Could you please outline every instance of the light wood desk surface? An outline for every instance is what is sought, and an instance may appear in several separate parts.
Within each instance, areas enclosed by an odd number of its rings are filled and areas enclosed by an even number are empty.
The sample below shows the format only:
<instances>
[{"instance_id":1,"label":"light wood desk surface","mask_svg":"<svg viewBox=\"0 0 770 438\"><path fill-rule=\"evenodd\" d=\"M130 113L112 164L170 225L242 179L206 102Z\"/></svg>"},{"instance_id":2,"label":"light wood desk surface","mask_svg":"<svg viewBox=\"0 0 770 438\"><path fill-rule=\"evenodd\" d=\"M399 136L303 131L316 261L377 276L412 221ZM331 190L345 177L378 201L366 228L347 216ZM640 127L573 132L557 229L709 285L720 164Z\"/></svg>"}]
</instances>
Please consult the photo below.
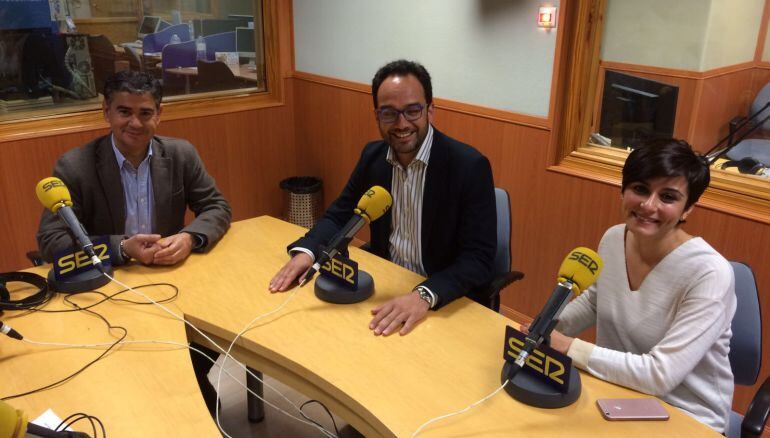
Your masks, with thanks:
<instances>
[{"instance_id":1,"label":"light wood desk surface","mask_svg":"<svg viewBox=\"0 0 770 438\"><path fill-rule=\"evenodd\" d=\"M235 77L243 79L252 82L258 82L257 67L250 67L246 64L235 65L231 64L224 64L228 67ZM175 67L166 69L166 72L188 76L198 76L198 67Z\"/></svg>"},{"instance_id":2,"label":"light wood desk surface","mask_svg":"<svg viewBox=\"0 0 770 438\"><path fill-rule=\"evenodd\" d=\"M351 255L375 280L375 295L365 302L351 305L334 305L318 301L313 292L313 282L298 290L292 300L279 312L261 320L238 342L234 356L312 397L317 398L368 436L410 436L421 424L431 418L463 408L499 387L505 326L514 322L464 298L428 315L408 336L376 337L368 328L371 308L410 289L421 279L418 275L352 247ZM124 346L71 381L53 390L9 401L34 417L50 406L62 417L81 410L101 418L111 436L218 436L217 431L200 396L186 350L165 346ZM118 269L116 278L134 286L151 282L170 282L180 287L180 296L170 306L225 345L255 317L278 308L292 293L269 294L267 282L287 260L286 245L305 231L301 228L267 216L235 223L224 238L208 255L193 254L177 268L131 266ZM583 392L576 404L557 410L538 409L521 404L502 392L472 411L435 423L421 432L421 437L472 436L639 436L705 436L717 434L669 405L665 405L672 418L666 422L606 422L594 404L598 398L642 397L637 393L582 374ZM3 337L0 341L0 397L26 390L63 378L97 356L99 350L34 347ZM77 343L109 341L105 326L99 319L80 313L52 314L37 313L5 320L30 340ZM186 343L185 326L152 306L106 303L95 308L114 324L127 327L131 339L158 339ZM159 299L171 293L167 288L152 290L152 297ZM103 291L118 291L120 286L107 285ZM60 296L48 308L61 306ZM268 407L266 415L281 415ZM200 341L200 335L187 333L193 339Z\"/></svg>"},{"instance_id":3,"label":"light wood desk surface","mask_svg":"<svg viewBox=\"0 0 770 438\"><path fill-rule=\"evenodd\" d=\"M49 390L7 401L12 406L25 412L31 421L50 407L61 419L80 411L95 416L104 423L108 437L131 437L218 436L218 430L210 416L197 385L187 349L168 345L137 344L119 346L105 357L65 384ZM105 348L96 349L35 346L3 336L0 340L0 398L47 385L71 374L98 356ZM109 333L103 321L84 312L52 313L9 312L1 318L30 341L84 344L114 342L122 333L119 329ZM91 309L107 318L112 325L123 326L128 330L127 340L159 340L187 344L184 324L152 305L105 302ZM138 285L160 280L158 275L143 275L150 269L134 266L117 270L116 278L131 285ZM170 296L174 291L168 287L153 287L140 290L157 301ZM96 302L100 297L94 294L72 297L81 307ZM63 295L57 294L52 302L45 306L46 310L71 308L63 303ZM20 283L7 283L15 300L21 297ZM81 420L74 429L91 434L91 425ZM100 289L106 293L124 289L115 284L109 284ZM118 297L139 301L145 300L129 292ZM176 300L166 305L179 314L183 314ZM36 268L32 272L45 276L48 269Z\"/></svg>"},{"instance_id":4,"label":"light wood desk surface","mask_svg":"<svg viewBox=\"0 0 770 438\"><path fill-rule=\"evenodd\" d=\"M368 328L371 308L410 289L421 280L418 275L353 247L350 256L375 279L375 295L367 301L350 305L332 305L315 298L312 282L301 289L283 310L258 322L239 342L236 355L247 363L321 401L367 436L409 436L426 420L463 408L499 387L505 326L514 322L465 298L430 314L410 335L374 336ZM205 257L190 257L183 267L161 276L182 288L181 305L189 320L205 331L223 340L230 340L253 318L277 308L291 293L270 294L266 288L270 279L287 260L286 245L303 233L304 229L267 216L235 223L224 240ZM536 435L541 436L614 436L624 435L693 436L717 434L673 407L665 405L672 418L665 422L605 422L594 403L599 398L640 397L644 395L582 374L583 392L576 404L557 410L533 408L517 402L502 392L470 412L435 423L420 433L423 437Z\"/></svg>"}]
</instances>

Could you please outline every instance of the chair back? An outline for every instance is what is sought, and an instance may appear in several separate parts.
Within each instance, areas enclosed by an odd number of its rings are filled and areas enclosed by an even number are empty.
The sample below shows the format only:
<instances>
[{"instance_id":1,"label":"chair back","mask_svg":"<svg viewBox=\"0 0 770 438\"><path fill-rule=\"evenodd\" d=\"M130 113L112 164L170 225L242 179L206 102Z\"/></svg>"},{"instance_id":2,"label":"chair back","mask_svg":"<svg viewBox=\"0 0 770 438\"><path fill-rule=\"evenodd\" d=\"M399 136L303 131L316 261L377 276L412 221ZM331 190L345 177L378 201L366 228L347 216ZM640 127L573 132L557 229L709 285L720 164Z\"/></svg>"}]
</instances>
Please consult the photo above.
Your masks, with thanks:
<instances>
[{"instance_id":1,"label":"chair back","mask_svg":"<svg viewBox=\"0 0 770 438\"><path fill-rule=\"evenodd\" d=\"M115 73L115 62L117 58L114 46L110 40L104 35L88 35L88 44L96 88L96 92L102 92L106 78Z\"/></svg>"},{"instance_id":2,"label":"chair back","mask_svg":"<svg viewBox=\"0 0 770 438\"><path fill-rule=\"evenodd\" d=\"M757 379L761 364L762 342L762 326L757 287L753 272L749 266L740 262L731 261L735 279L735 290L737 301L736 311L731 324L732 334L729 357L735 383L742 385L753 385Z\"/></svg>"},{"instance_id":3,"label":"chair back","mask_svg":"<svg viewBox=\"0 0 770 438\"><path fill-rule=\"evenodd\" d=\"M131 70L141 71L145 70L143 63L140 56L135 49L128 47L123 48L128 59L129 65Z\"/></svg>"},{"instance_id":4,"label":"chair back","mask_svg":"<svg viewBox=\"0 0 770 438\"><path fill-rule=\"evenodd\" d=\"M511 231L510 204L509 196L505 190L501 188L494 188L495 198L497 222L497 246L494 261L494 272L495 276L509 272L511 268L510 241Z\"/></svg>"},{"instance_id":5,"label":"chair back","mask_svg":"<svg viewBox=\"0 0 770 438\"><path fill-rule=\"evenodd\" d=\"M163 47L162 52L161 63L164 70L166 69L180 67L196 67L196 50L194 41L187 41L177 44L169 44Z\"/></svg>"},{"instance_id":6,"label":"chair back","mask_svg":"<svg viewBox=\"0 0 770 438\"><path fill-rule=\"evenodd\" d=\"M764 105L770 101L770 82L761 89L755 98L751 106L751 115L761 110ZM770 116L770 107L769 107L763 111L762 114L757 116L756 121L762 121L765 117ZM764 131L770 131L770 119L766 120L760 129Z\"/></svg>"},{"instance_id":7,"label":"chair back","mask_svg":"<svg viewBox=\"0 0 770 438\"><path fill-rule=\"evenodd\" d=\"M243 85L234 75L228 66L224 63L220 61L210 61L198 60L197 64L198 70L198 75L197 79L196 92L217 91L227 89L238 88Z\"/></svg>"},{"instance_id":8,"label":"chair back","mask_svg":"<svg viewBox=\"0 0 770 438\"><path fill-rule=\"evenodd\" d=\"M170 26L158 32L146 35L143 39L142 48L144 53L154 53L161 52L166 45L170 43L171 37L175 34L179 37L181 42L191 41L190 30L188 24L179 24Z\"/></svg>"},{"instance_id":9,"label":"chair back","mask_svg":"<svg viewBox=\"0 0 770 438\"><path fill-rule=\"evenodd\" d=\"M207 60L215 60L215 52L235 52L236 48L236 33L233 31L209 35L204 37L206 45L206 54Z\"/></svg>"}]
</instances>

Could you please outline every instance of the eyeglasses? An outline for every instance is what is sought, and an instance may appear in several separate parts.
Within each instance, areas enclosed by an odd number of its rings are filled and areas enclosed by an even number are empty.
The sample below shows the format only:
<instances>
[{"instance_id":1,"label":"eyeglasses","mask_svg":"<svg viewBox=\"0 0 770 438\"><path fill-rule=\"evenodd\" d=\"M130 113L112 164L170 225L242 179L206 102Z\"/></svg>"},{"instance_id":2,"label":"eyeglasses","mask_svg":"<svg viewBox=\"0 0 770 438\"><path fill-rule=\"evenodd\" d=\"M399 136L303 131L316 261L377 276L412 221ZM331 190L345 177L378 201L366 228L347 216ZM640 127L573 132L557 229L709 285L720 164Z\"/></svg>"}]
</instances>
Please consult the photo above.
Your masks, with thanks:
<instances>
[{"instance_id":1,"label":"eyeglasses","mask_svg":"<svg viewBox=\"0 0 770 438\"><path fill-rule=\"evenodd\" d=\"M397 110L389 107L376 110L376 112L379 121L389 124L394 123L398 121L399 115L403 115L407 121L414 121L420 118L425 107L421 104L411 104L403 110Z\"/></svg>"}]
</instances>

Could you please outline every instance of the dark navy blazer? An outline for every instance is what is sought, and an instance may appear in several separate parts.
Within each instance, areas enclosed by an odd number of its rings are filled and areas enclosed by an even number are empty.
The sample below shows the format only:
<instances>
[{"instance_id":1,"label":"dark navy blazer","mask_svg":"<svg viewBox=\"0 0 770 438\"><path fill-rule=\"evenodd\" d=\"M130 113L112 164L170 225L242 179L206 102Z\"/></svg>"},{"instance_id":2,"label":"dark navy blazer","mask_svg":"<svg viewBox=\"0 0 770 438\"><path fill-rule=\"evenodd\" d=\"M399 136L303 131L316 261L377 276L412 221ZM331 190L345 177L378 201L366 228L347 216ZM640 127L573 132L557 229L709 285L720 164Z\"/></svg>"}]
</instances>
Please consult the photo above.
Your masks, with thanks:
<instances>
[{"instance_id":1,"label":"dark navy blazer","mask_svg":"<svg viewBox=\"0 0 770 438\"><path fill-rule=\"evenodd\" d=\"M496 211L492 173L488 159L472 147L455 140L434 129L433 140L425 181L421 230L423 266L429 278L422 283L438 295L437 308L465 295L483 304L489 303L485 291L493 275L493 262L496 249ZM289 249L297 246L309 249L317 256L322 245L327 244L350 219L360 197L373 185L379 185L391 192L392 166L385 160L389 145L381 140L368 143L340 196L336 199L318 222L304 237L289 245ZM390 260L389 241L392 216L390 211L370 224L371 236L371 252Z\"/></svg>"}]
</instances>

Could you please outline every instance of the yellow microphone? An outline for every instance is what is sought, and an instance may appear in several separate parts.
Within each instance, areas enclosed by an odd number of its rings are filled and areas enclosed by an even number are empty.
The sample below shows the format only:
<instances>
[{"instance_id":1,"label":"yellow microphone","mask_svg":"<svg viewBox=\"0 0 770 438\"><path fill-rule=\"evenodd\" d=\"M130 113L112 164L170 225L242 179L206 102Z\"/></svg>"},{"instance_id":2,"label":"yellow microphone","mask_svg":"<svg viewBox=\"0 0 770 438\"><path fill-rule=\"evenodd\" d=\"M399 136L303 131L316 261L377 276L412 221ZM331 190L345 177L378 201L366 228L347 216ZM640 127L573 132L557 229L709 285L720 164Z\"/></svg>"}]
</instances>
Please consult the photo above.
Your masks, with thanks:
<instances>
[{"instance_id":1,"label":"yellow microphone","mask_svg":"<svg viewBox=\"0 0 770 438\"><path fill-rule=\"evenodd\" d=\"M49 210L60 218L67 226L72 233L84 252L91 260L93 265L103 273L105 272L100 258L94 254L93 245L88 236L86 231L80 222L72 209L73 205L69 191L61 179L54 177L48 177L40 181L36 187L36 195L45 208Z\"/></svg>"},{"instance_id":2,"label":"yellow microphone","mask_svg":"<svg viewBox=\"0 0 770 438\"><path fill-rule=\"evenodd\" d=\"M363 217L367 224L374 220L376 220L386 213L392 205L392 198L389 192L381 186L373 186L361 197L354 211L355 214Z\"/></svg>"},{"instance_id":3,"label":"yellow microphone","mask_svg":"<svg viewBox=\"0 0 770 438\"><path fill-rule=\"evenodd\" d=\"M303 274L299 281L299 285L302 286L313 277L323 264L335 257L339 252L346 248L353 236L366 224L383 216L390 208L392 204L392 197L386 189L380 186L373 186L365 192L354 209L354 215L340 231L330 242L317 258L316 262Z\"/></svg>"},{"instance_id":4,"label":"yellow microphone","mask_svg":"<svg viewBox=\"0 0 770 438\"><path fill-rule=\"evenodd\" d=\"M558 273L558 279L559 283L564 283L568 282L572 283L572 290L576 296L580 294L596 281L600 274L603 267L603 263L600 256L594 251L585 247L578 247L571 251L561 264Z\"/></svg>"},{"instance_id":5,"label":"yellow microphone","mask_svg":"<svg viewBox=\"0 0 770 438\"><path fill-rule=\"evenodd\" d=\"M2 401L0 401L0 438L23 438L26 434L27 430L28 418L26 414L21 411Z\"/></svg>"},{"instance_id":6,"label":"yellow microphone","mask_svg":"<svg viewBox=\"0 0 770 438\"><path fill-rule=\"evenodd\" d=\"M69 431L57 431L29 422L28 416L21 410L15 408L4 401L0 401L0 438L23 438L27 436L42 437L53 437L88 438L89 436L83 432Z\"/></svg>"},{"instance_id":7,"label":"yellow microphone","mask_svg":"<svg viewBox=\"0 0 770 438\"><path fill-rule=\"evenodd\" d=\"M66 186L59 178L53 177L48 177L40 181L36 187L36 195L45 208L51 211L52 213L57 214L60 208L66 206L71 208L72 204L70 193Z\"/></svg>"},{"instance_id":8,"label":"yellow microphone","mask_svg":"<svg viewBox=\"0 0 770 438\"><path fill-rule=\"evenodd\" d=\"M525 344L515 362L519 367L523 367L527 357L549 336L558 322L558 316L569 301L570 297L574 292L577 296L595 282L600 275L603 264L600 256L593 250L583 247L578 247L571 251L565 258L558 271L558 283L544 307L529 327L529 332L525 339Z\"/></svg>"}]
</instances>

